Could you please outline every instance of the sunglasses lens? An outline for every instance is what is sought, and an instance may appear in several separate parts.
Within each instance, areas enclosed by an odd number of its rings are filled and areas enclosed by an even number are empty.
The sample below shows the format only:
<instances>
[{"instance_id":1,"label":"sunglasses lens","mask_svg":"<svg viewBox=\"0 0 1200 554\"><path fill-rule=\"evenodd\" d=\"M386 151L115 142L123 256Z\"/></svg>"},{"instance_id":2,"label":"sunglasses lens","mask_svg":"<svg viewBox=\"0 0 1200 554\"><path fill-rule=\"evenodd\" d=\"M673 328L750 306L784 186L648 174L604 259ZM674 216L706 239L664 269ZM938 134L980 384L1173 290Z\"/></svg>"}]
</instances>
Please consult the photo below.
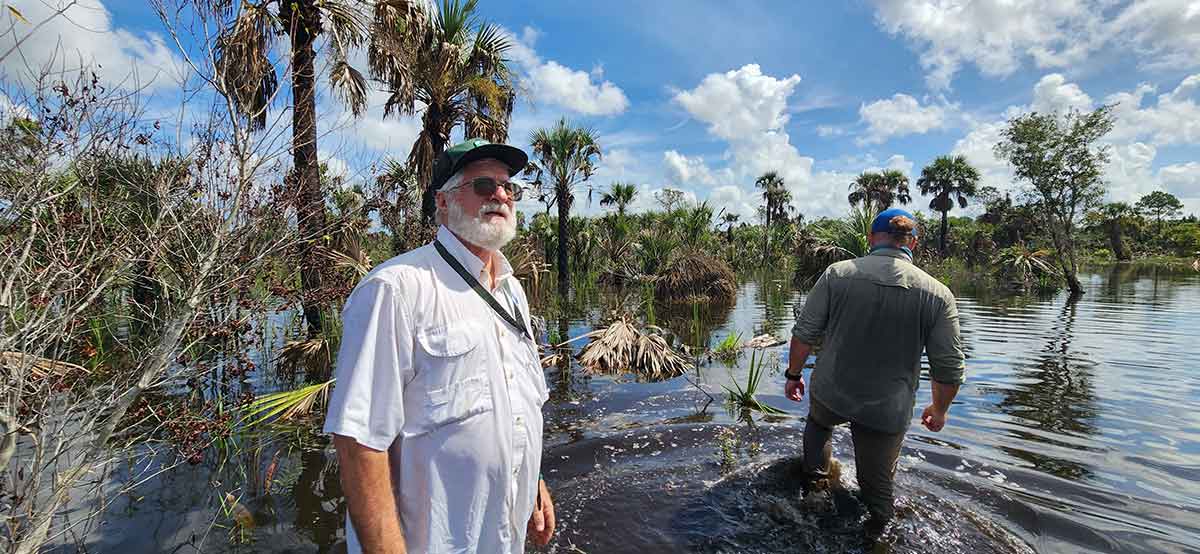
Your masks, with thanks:
<instances>
[{"instance_id":1,"label":"sunglasses lens","mask_svg":"<svg viewBox=\"0 0 1200 554\"><path fill-rule=\"evenodd\" d=\"M510 181L500 183L489 177L481 177L473 180L472 185L475 192L478 196L491 197L499 186L503 186L509 198L515 201L520 201L522 194L522 187L519 185Z\"/></svg>"}]
</instances>

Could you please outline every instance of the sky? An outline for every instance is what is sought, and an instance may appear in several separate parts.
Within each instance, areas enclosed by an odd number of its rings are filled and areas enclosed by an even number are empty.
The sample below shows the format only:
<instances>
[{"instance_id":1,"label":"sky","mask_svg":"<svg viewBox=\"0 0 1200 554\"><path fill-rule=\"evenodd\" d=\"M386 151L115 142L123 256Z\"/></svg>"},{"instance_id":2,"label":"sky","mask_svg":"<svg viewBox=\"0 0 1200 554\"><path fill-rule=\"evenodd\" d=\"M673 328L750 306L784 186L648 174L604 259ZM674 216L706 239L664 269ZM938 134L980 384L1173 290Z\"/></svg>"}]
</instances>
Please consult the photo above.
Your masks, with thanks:
<instances>
[{"instance_id":1,"label":"sky","mask_svg":"<svg viewBox=\"0 0 1200 554\"><path fill-rule=\"evenodd\" d=\"M809 218L844 214L849 183L863 170L899 169L913 181L913 208L928 211L928 199L914 193L921 168L940 155L961 154L983 172L983 184L1014 192L1021 188L1006 163L993 157L992 148L1009 118L1028 111L1086 110L1115 103L1116 127L1104 140L1112 156L1105 173L1109 201L1132 201L1154 190L1167 190L1184 201L1186 212L1200 214L1200 0L848 0L843 2L591 1L480 0L481 18L501 26L511 37L510 59L524 93L513 114L509 143L525 147L532 131L563 118L595 130L604 153L595 175L577 191L577 209L584 214L601 213L597 193L589 203L588 188L605 189L616 180L638 185L635 211L656 208L655 193L666 187L681 189L688 198L752 219L761 201L753 181L765 171L778 171L791 191L796 210ZM50 22L0 66L7 80L57 53L101 64L110 83L141 83L151 103L169 104L177 95L183 56L148 3L140 0L81 0L60 19ZM420 128L417 117L383 117L384 90L374 90L365 116L355 119L327 93L319 99L322 158L351 181L368 178L376 161L385 157L405 158ZM34 24L65 0L18 0L7 2ZM0 29L21 25L0 11ZM7 50L14 40L11 32L0 38L0 50ZM526 200L521 208L540 211L540 205ZM353 59L365 73L364 55ZM961 214L978 214L976 205Z\"/></svg>"}]
</instances>

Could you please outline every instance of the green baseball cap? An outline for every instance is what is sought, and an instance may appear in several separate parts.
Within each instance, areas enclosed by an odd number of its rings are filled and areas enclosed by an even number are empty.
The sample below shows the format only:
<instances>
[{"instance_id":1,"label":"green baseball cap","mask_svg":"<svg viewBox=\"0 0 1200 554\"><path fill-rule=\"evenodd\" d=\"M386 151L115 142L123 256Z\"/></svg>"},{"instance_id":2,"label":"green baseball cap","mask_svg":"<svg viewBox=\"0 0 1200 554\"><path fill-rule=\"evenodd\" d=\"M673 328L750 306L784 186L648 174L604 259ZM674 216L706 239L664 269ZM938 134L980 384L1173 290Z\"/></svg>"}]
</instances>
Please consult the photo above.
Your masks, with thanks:
<instances>
[{"instance_id":1,"label":"green baseball cap","mask_svg":"<svg viewBox=\"0 0 1200 554\"><path fill-rule=\"evenodd\" d=\"M500 161L508 166L510 177L523 170L528 162L528 155L520 149L509 145L493 143L481 138L471 138L461 143L454 145L439 155L434 164L430 189L435 190L440 189L450 177L472 162L484 159L494 159Z\"/></svg>"}]
</instances>

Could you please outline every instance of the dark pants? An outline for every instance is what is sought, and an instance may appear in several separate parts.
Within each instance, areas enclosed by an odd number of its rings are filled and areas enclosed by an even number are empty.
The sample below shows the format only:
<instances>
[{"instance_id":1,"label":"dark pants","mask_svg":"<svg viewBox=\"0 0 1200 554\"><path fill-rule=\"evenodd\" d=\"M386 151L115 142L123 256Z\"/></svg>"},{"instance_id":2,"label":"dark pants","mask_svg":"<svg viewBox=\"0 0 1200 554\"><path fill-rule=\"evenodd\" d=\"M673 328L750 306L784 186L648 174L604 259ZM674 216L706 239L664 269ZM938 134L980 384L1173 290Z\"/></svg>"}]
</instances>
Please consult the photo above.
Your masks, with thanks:
<instances>
[{"instance_id":1,"label":"dark pants","mask_svg":"<svg viewBox=\"0 0 1200 554\"><path fill-rule=\"evenodd\" d=\"M896 465L905 433L882 433L852 422L851 427L857 477L863 500L872 516L881 524L890 520L894 514L893 497L893 484ZM833 427L848 422L846 418L839 416L814 399L810 399L810 410L803 436L803 466L807 479L814 480L828 477L831 457L831 442Z\"/></svg>"}]
</instances>

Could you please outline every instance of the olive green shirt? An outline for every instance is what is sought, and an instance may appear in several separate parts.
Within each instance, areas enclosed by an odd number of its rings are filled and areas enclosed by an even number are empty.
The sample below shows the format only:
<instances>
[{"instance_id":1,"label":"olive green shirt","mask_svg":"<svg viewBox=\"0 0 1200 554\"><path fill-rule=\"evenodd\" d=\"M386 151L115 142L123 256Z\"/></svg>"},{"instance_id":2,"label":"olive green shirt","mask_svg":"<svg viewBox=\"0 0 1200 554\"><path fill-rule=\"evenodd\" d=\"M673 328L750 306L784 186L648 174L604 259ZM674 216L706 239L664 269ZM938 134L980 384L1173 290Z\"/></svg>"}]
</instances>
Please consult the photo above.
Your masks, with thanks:
<instances>
[{"instance_id":1,"label":"olive green shirt","mask_svg":"<svg viewBox=\"0 0 1200 554\"><path fill-rule=\"evenodd\" d=\"M830 265L815 284L802 308L797 308L793 336L800 341L811 345L823 340L810 381L810 394L833 412L849 420L881 432L894 433L906 431L912 419L916 391L919 383L921 353L927 352L932 380L958 385L964 378L964 362L956 300L947 287L914 265L909 254L901 249L883 248L863 257Z\"/></svg>"}]
</instances>

